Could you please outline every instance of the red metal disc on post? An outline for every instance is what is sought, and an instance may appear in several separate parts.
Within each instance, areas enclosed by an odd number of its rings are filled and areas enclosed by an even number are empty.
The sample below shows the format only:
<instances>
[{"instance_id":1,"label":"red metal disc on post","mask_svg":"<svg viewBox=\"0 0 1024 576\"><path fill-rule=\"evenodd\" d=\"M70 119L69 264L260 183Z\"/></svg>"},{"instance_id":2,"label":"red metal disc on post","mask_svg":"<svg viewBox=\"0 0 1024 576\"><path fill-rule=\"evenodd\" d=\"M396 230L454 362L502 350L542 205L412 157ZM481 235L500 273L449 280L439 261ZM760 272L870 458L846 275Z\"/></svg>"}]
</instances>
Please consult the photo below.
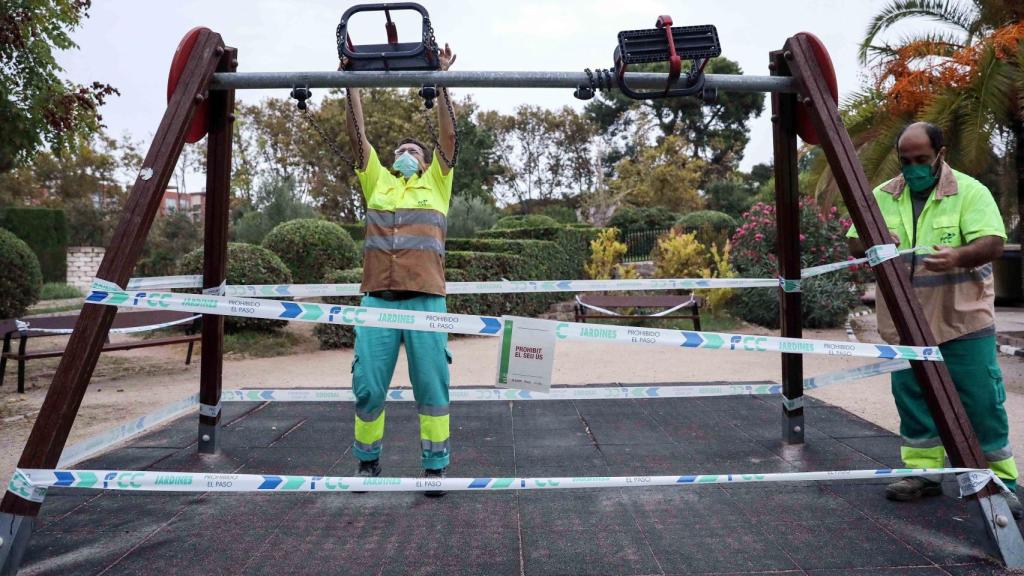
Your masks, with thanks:
<instances>
[{"instance_id":1,"label":"red metal disc on post","mask_svg":"<svg viewBox=\"0 0 1024 576\"><path fill-rule=\"evenodd\" d=\"M836 75L831 59L824 45L818 37L808 32L801 32L796 35L807 39L811 45L819 67L827 82L834 100L838 106L839 99ZM801 102L797 103L795 120L796 131L804 142L816 145L820 143L819 139L811 119L809 108Z\"/></svg>"},{"instance_id":2,"label":"red metal disc on post","mask_svg":"<svg viewBox=\"0 0 1024 576\"><path fill-rule=\"evenodd\" d=\"M167 97L169 102L200 32L210 30L205 27L195 27L187 32L179 44L173 57L169 73L167 89ZM197 106L194 116L185 136L185 142L194 143L202 139L208 132L208 100L204 99Z\"/></svg>"}]
</instances>

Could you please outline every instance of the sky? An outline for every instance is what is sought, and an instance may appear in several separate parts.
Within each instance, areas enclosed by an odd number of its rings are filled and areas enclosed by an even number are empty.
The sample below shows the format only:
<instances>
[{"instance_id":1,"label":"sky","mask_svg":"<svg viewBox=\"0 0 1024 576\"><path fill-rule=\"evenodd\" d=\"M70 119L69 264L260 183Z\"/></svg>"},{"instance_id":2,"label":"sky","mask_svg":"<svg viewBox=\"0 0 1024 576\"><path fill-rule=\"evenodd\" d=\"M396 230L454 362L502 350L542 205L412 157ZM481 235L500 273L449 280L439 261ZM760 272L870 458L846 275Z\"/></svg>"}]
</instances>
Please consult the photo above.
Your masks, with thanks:
<instances>
[{"instance_id":1,"label":"sky","mask_svg":"<svg viewBox=\"0 0 1024 576\"><path fill-rule=\"evenodd\" d=\"M422 0L431 16L439 43L448 42L458 55L454 69L556 71L612 67L612 53L619 30L652 28L658 15L670 14L676 25L715 24L724 56L738 62L746 74L768 75L768 51L781 48L786 38L799 31L813 31L827 46L836 70L841 97L855 91L863 81L856 49L869 20L887 0L723 0L676 2L649 0L492 1ZM72 36L81 49L61 53L58 58L70 80L85 84L97 81L113 84L122 94L109 100L101 111L111 136L128 135L148 146L166 105L166 85L169 63L180 38L193 26L206 26L221 34L226 44L238 48L239 72L334 70L337 64L335 29L343 11L353 3L313 0L94 0L88 20ZM452 92L472 95L482 108L510 112L519 104L528 103L554 108L584 105L566 89L459 89ZM769 102L763 115L751 122L751 138L741 168L771 160L772 150ZM352 19L352 34L358 44L384 42L383 18L375 15L359 15ZM400 40L419 35L419 21L411 17L398 19ZM241 91L236 97L250 102L270 96L287 97L287 91ZM314 100L326 91L314 90Z\"/></svg>"}]
</instances>

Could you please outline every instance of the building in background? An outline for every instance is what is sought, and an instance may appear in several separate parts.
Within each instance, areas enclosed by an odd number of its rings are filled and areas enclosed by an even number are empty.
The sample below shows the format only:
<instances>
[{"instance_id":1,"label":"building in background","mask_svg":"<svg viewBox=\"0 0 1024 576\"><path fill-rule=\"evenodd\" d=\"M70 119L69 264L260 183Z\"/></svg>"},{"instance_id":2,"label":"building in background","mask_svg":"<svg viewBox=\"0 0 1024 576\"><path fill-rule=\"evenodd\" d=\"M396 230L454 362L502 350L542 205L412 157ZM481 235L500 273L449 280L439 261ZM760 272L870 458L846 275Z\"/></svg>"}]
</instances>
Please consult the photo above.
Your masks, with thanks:
<instances>
[{"instance_id":1,"label":"building in background","mask_svg":"<svg viewBox=\"0 0 1024 576\"><path fill-rule=\"evenodd\" d=\"M202 220L205 208L205 201L206 193L205 189L198 192L189 192L179 191L177 186L168 186L163 195L160 208L160 215L167 215L173 212L187 212L195 223Z\"/></svg>"}]
</instances>

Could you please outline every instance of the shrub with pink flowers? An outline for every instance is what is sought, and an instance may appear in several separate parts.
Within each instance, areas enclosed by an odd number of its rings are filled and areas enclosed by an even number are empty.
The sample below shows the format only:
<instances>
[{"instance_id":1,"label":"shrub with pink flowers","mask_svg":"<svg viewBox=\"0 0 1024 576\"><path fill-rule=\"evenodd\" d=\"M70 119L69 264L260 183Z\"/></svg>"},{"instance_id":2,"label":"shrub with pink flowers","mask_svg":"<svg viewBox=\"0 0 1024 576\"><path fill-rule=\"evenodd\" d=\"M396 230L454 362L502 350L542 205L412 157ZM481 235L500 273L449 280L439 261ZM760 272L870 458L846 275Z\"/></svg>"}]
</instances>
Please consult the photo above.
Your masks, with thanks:
<instances>
[{"instance_id":1,"label":"shrub with pink flowers","mask_svg":"<svg viewBox=\"0 0 1024 576\"><path fill-rule=\"evenodd\" d=\"M741 216L740 225L731 238L733 263L739 277L779 277L775 206L759 202ZM848 269L806 279L802 283L802 306L804 327L813 328L837 327L844 322L849 312L858 302L859 286L865 279L865 271ZM850 259L844 234L851 224L848 219L839 217L835 208L823 213L811 198L800 200L800 229L801 263L802 268ZM778 290L754 289L738 290L731 307L733 313L744 320L772 328L779 327Z\"/></svg>"}]
</instances>

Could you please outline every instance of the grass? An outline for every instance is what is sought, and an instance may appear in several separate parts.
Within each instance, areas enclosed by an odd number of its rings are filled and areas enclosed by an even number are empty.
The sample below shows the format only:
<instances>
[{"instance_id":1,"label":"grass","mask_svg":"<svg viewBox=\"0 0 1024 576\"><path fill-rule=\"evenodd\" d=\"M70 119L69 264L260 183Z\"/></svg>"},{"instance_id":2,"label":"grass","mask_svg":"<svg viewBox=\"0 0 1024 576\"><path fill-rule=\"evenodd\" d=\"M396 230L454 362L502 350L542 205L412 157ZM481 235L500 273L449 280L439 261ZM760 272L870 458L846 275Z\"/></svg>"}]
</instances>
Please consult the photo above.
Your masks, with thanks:
<instances>
[{"instance_id":1,"label":"grass","mask_svg":"<svg viewBox=\"0 0 1024 576\"><path fill-rule=\"evenodd\" d=\"M724 312L714 313L703 311L701 314L701 331L710 332L731 332L743 326L743 322ZM687 330L688 331L693 330L693 322L689 320L681 319L668 320L658 321L658 324L671 329Z\"/></svg>"},{"instance_id":2,"label":"grass","mask_svg":"<svg viewBox=\"0 0 1024 576\"><path fill-rule=\"evenodd\" d=\"M59 282L52 282L43 284L40 296L40 300L54 300L75 298L79 298L83 296L80 290L74 286Z\"/></svg>"},{"instance_id":3,"label":"grass","mask_svg":"<svg viewBox=\"0 0 1024 576\"><path fill-rule=\"evenodd\" d=\"M81 309L82 305L81 303L70 303L64 305L48 307L43 307L39 308L33 307L28 310L26 314L35 315L55 314L57 313L73 311L77 311Z\"/></svg>"},{"instance_id":4,"label":"grass","mask_svg":"<svg viewBox=\"0 0 1024 576\"><path fill-rule=\"evenodd\" d=\"M303 342L303 337L294 333L283 331L268 332L246 331L232 333L225 333L224 338L224 353L242 357L255 357L260 358L281 356L291 354L296 346Z\"/></svg>"}]
</instances>

